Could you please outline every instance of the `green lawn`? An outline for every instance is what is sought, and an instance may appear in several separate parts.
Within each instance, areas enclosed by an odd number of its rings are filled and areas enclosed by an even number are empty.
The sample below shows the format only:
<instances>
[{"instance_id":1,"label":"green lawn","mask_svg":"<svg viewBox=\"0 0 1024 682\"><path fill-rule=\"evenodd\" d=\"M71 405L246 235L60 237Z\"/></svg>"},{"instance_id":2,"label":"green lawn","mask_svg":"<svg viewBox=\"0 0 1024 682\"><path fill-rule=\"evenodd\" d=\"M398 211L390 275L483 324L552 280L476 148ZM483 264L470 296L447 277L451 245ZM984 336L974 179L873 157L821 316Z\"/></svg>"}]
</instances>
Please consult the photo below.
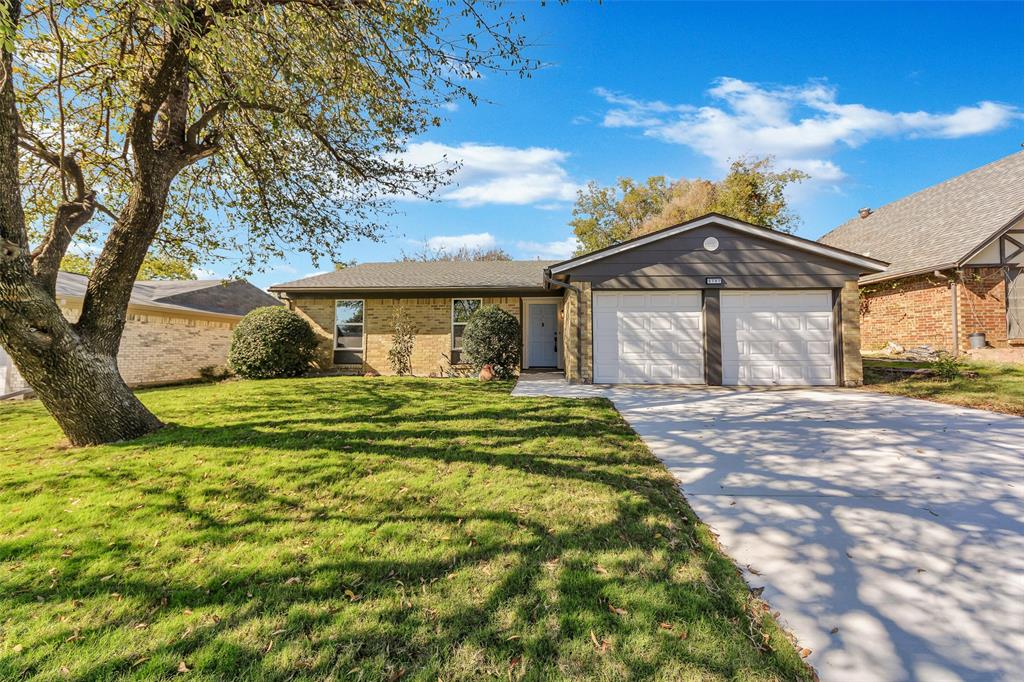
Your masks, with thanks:
<instances>
[{"instance_id":1,"label":"green lawn","mask_svg":"<svg viewBox=\"0 0 1024 682\"><path fill-rule=\"evenodd\" d=\"M152 679L180 675L193 679L598 679L727 680L808 679L811 672L678 493L672 478L604 400L512 399L509 384L453 380L331 378L213 384L143 392L142 399L172 427L136 442L89 448L68 448L38 402L0 406L0 679Z\"/></svg>"},{"instance_id":2,"label":"green lawn","mask_svg":"<svg viewBox=\"0 0 1024 682\"><path fill-rule=\"evenodd\" d=\"M962 377L951 381L938 378L911 378L896 381L876 369L887 366L910 367L926 367L928 363L911 363L869 359L865 358L865 387L871 390L959 405L1010 413L1024 416L1024 365L981 363L965 363L964 368L978 375L973 378Z\"/></svg>"}]
</instances>

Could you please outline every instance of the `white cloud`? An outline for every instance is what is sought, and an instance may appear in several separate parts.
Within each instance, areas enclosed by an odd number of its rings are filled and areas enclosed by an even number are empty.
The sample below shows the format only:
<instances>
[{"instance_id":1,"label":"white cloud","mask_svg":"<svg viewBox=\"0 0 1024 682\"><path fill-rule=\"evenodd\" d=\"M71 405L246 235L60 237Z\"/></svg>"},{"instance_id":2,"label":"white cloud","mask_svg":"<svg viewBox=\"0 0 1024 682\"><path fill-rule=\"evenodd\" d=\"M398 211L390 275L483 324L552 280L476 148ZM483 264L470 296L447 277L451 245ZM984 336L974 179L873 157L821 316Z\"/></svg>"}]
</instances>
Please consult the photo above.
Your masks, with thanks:
<instances>
[{"instance_id":1,"label":"white cloud","mask_svg":"<svg viewBox=\"0 0 1024 682\"><path fill-rule=\"evenodd\" d=\"M459 104L456 102L446 102L441 104L441 108L449 112L456 112L459 108Z\"/></svg>"},{"instance_id":2,"label":"white cloud","mask_svg":"<svg viewBox=\"0 0 1024 682\"><path fill-rule=\"evenodd\" d=\"M420 165L431 164L448 165L461 164L452 184L441 191L440 198L457 202L460 206L477 206L487 204L527 205L542 202L574 200L579 184L572 180L563 165L569 154L557 149L538 147L519 148L505 146L468 143L454 146L431 142L412 143L403 158L410 163Z\"/></svg>"},{"instance_id":3,"label":"white cloud","mask_svg":"<svg viewBox=\"0 0 1024 682\"><path fill-rule=\"evenodd\" d=\"M464 249L471 250L487 250L497 247L497 240L491 233L481 233L447 236L436 236L428 239L422 244L430 251L450 253Z\"/></svg>"},{"instance_id":4,"label":"white cloud","mask_svg":"<svg viewBox=\"0 0 1024 682\"><path fill-rule=\"evenodd\" d=\"M208 269L200 268L193 268L191 272L193 276L197 279L203 280L210 279L221 279L214 271Z\"/></svg>"},{"instance_id":5,"label":"white cloud","mask_svg":"<svg viewBox=\"0 0 1024 682\"><path fill-rule=\"evenodd\" d=\"M873 139L884 137L907 137L954 138L987 133L1001 128L1022 117L1022 111L1013 106L987 101L959 108L952 113L908 112L890 112L855 103L839 103L836 89L818 80L799 86L766 86L733 78L721 78L706 92L715 105L699 107L641 100L601 88L594 91L613 107L606 112L603 124L607 127L632 127L642 129L645 135L668 142L687 146L724 167L733 159L746 155L774 155L780 167L805 169L816 180L835 181L845 177L842 169L829 158L841 147L856 148Z\"/></svg>"},{"instance_id":6,"label":"white cloud","mask_svg":"<svg viewBox=\"0 0 1024 682\"><path fill-rule=\"evenodd\" d=\"M563 240L547 242L525 241L516 242L516 249L527 258L534 258L560 260L569 259L579 246L576 237L571 236Z\"/></svg>"}]
</instances>

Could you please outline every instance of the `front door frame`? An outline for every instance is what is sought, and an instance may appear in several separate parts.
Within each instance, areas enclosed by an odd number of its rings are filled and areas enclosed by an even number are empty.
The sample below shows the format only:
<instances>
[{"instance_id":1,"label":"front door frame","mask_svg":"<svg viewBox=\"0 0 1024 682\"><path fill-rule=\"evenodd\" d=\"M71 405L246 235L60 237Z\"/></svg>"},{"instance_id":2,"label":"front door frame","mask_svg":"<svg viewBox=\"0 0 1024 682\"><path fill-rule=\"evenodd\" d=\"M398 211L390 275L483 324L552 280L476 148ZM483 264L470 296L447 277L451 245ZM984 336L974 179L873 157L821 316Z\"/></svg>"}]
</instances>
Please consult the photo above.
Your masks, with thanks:
<instances>
[{"instance_id":1,"label":"front door frame","mask_svg":"<svg viewBox=\"0 0 1024 682\"><path fill-rule=\"evenodd\" d=\"M529 306L534 305L556 305L556 326L555 330L556 338L556 363L557 369L564 369L564 364L562 348L563 341L562 336L562 297L550 297L531 297L523 298L523 322L522 326L523 368L526 369L532 367L529 356L529 345L530 321Z\"/></svg>"}]
</instances>

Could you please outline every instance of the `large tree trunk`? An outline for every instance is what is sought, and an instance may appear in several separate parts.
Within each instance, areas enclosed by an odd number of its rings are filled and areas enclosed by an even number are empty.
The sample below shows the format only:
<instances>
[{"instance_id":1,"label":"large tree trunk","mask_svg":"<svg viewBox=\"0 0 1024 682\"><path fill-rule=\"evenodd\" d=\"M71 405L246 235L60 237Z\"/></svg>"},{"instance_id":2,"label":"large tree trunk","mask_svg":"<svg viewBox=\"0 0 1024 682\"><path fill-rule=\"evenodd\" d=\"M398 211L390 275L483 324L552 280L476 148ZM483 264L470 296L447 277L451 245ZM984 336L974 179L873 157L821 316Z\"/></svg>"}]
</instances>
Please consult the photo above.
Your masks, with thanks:
<instances>
[{"instance_id":1,"label":"large tree trunk","mask_svg":"<svg viewBox=\"0 0 1024 682\"><path fill-rule=\"evenodd\" d=\"M93 213L92 194L79 206L58 211L54 230L57 235L40 248L37 272L33 268L22 206L18 168L18 146L19 126L13 87L12 58L7 40L0 48L0 232L0 343L13 359L15 365L74 445L87 445L134 438L158 429L161 425L126 386L117 369L115 359L124 322L123 315L137 267L127 275L127 290L115 294L116 299L124 303L120 317L109 312L98 316L99 324L83 324L81 330L64 318L52 291L60 258L76 228ZM143 239L151 240L160 220L164 197L155 202L134 202L148 209L131 215L114 228L124 232L141 231ZM0 1L0 13L7 24L16 26L21 4L13 0ZM169 181L162 177L156 185L166 193ZM123 276L110 288L123 289ZM96 334L98 342L89 338L90 330Z\"/></svg>"},{"instance_id":2,"label":"large tree trunk","mask_svg":"<svg viewBox=\"0 0 1024 682\"><path fill-rule=\"evenodd\" d=\"M20 286L0 281L0 288L4 293L3 307L0 311L0 341L7 350L19 371L57 422L73 445L88 445L134 438L156 430L161 426L160 421L145 408L124 382L118 371L114 354L97 351L82 339L41 284L30 279Z\"/></svg>"}]
</instances>

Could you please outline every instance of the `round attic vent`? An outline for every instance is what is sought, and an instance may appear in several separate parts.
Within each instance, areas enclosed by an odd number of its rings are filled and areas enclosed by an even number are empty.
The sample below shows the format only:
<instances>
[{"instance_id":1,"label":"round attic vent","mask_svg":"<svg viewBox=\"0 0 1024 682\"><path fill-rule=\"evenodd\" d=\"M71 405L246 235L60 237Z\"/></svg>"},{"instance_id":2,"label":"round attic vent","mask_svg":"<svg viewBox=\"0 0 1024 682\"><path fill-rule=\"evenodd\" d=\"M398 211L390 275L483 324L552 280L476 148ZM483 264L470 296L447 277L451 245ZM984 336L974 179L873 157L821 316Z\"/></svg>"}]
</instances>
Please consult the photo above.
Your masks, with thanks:
<instances>
[{"instance_id":1,"label":"round attic vent","mask_svg":"<svg viewBox=\"0 0 1024 682\"><path fill-rule=\"evenodd\" d=\"M719 247L719 242L717 238L713 237L709 237L704 240L703 245L704 249L708 251L716 251Z\"/></svg>"}]
</instances>

